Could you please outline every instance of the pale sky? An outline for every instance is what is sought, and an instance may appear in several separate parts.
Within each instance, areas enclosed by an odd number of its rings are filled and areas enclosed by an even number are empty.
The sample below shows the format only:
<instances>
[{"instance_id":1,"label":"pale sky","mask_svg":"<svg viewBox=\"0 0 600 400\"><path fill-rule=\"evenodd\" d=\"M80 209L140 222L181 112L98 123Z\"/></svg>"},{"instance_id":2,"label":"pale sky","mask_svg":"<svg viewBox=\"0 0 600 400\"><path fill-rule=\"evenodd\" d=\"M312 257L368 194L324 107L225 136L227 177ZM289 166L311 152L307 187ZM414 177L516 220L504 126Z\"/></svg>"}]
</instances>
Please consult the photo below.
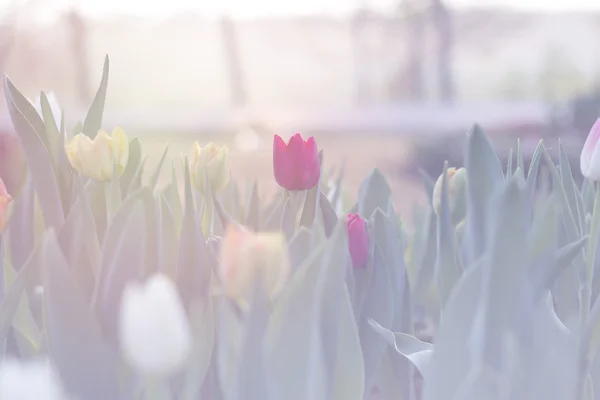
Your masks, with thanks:
<instances>
[{"instance_id":1,"label":"pale sky","mask_svg":"<svg viewBox=\"0 0 600 400\"><path fill-rule=\"evenodd\" d=\"M72 5L77 5L87 16L100 18L106 15L125 14L152 17L167 17L173 14L189 11L199 12L208 16L217 16L226 12L235 17L249 17L267 15L298 14L323 12L328 13L346 13L362 4L377 9L392 9L398 4L399 0L15 0L22 4L30 3L35 4L36 12L43 19L49 19L60 10ZM525 10L534 10L556 12L575 10L595 10L600 11L600 0L446 0L448 4L457 7L473 7L497 6ZM14 4L14 0L0 0L0 16L7 5Z\"/></svg>"}]
</instances>

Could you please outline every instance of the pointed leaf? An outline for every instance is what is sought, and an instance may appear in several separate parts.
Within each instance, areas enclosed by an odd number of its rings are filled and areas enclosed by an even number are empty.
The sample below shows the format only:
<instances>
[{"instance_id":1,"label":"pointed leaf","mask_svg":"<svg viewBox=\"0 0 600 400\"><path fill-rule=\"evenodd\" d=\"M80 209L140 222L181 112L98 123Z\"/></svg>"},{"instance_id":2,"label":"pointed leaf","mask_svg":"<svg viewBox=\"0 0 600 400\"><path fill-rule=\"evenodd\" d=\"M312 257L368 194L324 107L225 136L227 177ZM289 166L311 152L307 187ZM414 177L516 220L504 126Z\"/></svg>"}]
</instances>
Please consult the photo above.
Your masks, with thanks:
<instances>
[{"instance_id":1,"label":"pointed leaf","mask_svg":"<svg viewBox=\"0 0 600 400\"><path fill-rule=\"evenodd\" d=\"M117 384L115 355L105 342L99 325L94 318L80 289L70 276L66 260L60 250L55 233L49 231L44 239L43 249L44 271L44 319L46 336L50 353L66 388L72 395L91 400L121 399Z\"/></svg>"},{"instance_id":2,"label":"pointed leaf","mask_svg":"<svg viewBox=\"0 0 600 400\"><path fill-rule=\"evenodd\" d=\"M165 160L169 149L169 144L167 144L157 165L155 168L154 172L152 174L149 183L149 187L154 188L155 187L159 177Z\"/></svg>"},{"instance_id":3,"label":"pointed leaf","mask_svg":"<svg viewBox=\"0 0 600 400\"><path fill-rule=\"evenodd\" d=\"M26 118L15 102L15 94L19 93L6 76L4 82L4 88L7 99L7 104L13 125L19 134L36 193L40 200L40 204L46 225L58 229L64 221L64 215L56 177L54 173L53 163L47 148L40 135ZM24 101L27 105L33 107L28 101Z\"/></svg>"},{"instance_id":4,"label":"pointed leaf","mask_svg":"<svg viewBox=\"0 0 600 400\"><path fill-rule=\"evenodd\" d=\"M96 136L97 132L101 129L104 110L109 73L109 59L107 54L105 57L102 76L100 84L83 124L82 132L92 138Z\"/></svg>"}]
</instances>

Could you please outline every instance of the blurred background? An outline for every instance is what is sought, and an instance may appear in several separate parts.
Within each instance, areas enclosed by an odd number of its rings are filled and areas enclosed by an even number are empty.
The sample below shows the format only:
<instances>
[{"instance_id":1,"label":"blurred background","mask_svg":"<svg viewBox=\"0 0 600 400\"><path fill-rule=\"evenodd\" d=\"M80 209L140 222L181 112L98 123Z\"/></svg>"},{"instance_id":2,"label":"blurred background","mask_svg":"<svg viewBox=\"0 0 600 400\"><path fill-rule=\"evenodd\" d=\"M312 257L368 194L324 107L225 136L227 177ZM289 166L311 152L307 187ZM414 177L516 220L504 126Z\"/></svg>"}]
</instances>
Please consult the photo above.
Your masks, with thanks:
<instances>
[{"instance_id":1,"label":"blurred background","mask_svg":"<svg viewBox=\"0 0 600 400\"><path fill-rule=\"evenodd\" d=\"M104 55L110 56L110 76L105 114L105 129L122 126L130 136L140 136L151 163L158 160L167 142L171 143L168 156L176 160L182 152L188 154L192 141L225 143L232 147L232 170L242 186L256 178L262 191L273 191L271 143L275 132L286 138L295 132L316 136L328 166L344 166L348 192L352 199L362 181L374 166L381 168L389 178L399 210L409 221L412 204L427 199L420 181L420 169L436 179L446 158L452 166L461 166L464 134L474 122L482 125L505 163L519 136L525 157L530 157L540 138L556 153L559 136L573 163L573 172L579 175L578 156L586 136L600 112L600 3L594 0L304 0L300 1L226 0L215 2L180 0L141 2L130 0L0 0L0 67L26 96L34 100L41 90L54 92L65 112L68 128L84 117L101 77ZM0 129L12 130L4 99L0 95Z\"/></svg>"}]
</instances>

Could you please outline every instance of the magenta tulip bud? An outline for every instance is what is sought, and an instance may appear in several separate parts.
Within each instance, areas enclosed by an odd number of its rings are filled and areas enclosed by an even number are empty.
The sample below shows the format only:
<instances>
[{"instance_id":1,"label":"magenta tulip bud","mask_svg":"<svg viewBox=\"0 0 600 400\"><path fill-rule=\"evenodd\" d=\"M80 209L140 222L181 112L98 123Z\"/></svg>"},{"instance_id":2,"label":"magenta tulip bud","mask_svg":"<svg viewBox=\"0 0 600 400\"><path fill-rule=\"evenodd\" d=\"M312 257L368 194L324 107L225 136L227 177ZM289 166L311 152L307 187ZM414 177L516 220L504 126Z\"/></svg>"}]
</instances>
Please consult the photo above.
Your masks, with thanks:
<instances>
[{"instance_id":1,"label":"magenta tulip bud","mask_svg":"<svg viewBox=\"0 0 600 400\"><path fill-rule=\"evenodd\" d=\"M598 119L591 129L585 142L580 157L580 167L583 176L593 181L597 181L600 180L600 119Z\"/></svg>"},{"instance_id":2,"label":"magenta tulip bud","mask_svg":"<svg viewBox=\"0 0 600 400\"><path fill-rule=\"evenodd\" d=\"M18 196L26 177L27 164L24 152L19 138L16 133L10 130L2 130L0 127L0 177L6 186L7 191L14 196Z\"/></svg>"},{"instance_id":3,"label":"magenta tulip bud","mask_svg":"<svg viewBox=\"0 0 600 400\"><path fill-rule=\"evenodd\" d=\"M317 146L313 136L304 141L301 135L298 133L291 137L287 144L283 140L280 136L275 135L274 139L273 154L274 175L277 182L280 186L290 191L308 190L314 187L319 182L320 174L320 163Z\"/></svg>"},{"instance_id":4,"label":"magenta tulip bud","mask_svg":"<svg viewBox=\"0 0 600 400\"><path fill-rule=\"evenodd\" d=\"M356 213L352 214L349 214L346 221L349 244L349 250L354 268L364 268L367 266L369 255L369 241L366 223L367 222Z\"/></svg>"}]
</instances>

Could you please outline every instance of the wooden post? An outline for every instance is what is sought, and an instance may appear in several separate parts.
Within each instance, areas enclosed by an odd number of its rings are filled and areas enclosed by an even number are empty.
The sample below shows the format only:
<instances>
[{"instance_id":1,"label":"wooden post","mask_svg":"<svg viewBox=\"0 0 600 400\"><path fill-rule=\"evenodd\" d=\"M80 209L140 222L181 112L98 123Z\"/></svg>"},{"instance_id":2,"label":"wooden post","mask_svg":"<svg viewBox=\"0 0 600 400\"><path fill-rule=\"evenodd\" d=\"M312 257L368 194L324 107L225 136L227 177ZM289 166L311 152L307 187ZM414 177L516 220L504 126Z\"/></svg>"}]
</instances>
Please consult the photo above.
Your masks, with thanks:
<instances>
[{"instance_id":1,"label":"wooden post","mask_svg":"<svg viewBox=\"0 0 600 400\"><path fill-rule=\"evenodd\" d=\"M247 96L240 57L237 37L234 22L229 16L223 16L221 20L221 28L223 44L225 52L225 58L229 71L231 99L232 102L235 107L242 107L246 105L247 101Z\"/></svg>"}]
</instances>

